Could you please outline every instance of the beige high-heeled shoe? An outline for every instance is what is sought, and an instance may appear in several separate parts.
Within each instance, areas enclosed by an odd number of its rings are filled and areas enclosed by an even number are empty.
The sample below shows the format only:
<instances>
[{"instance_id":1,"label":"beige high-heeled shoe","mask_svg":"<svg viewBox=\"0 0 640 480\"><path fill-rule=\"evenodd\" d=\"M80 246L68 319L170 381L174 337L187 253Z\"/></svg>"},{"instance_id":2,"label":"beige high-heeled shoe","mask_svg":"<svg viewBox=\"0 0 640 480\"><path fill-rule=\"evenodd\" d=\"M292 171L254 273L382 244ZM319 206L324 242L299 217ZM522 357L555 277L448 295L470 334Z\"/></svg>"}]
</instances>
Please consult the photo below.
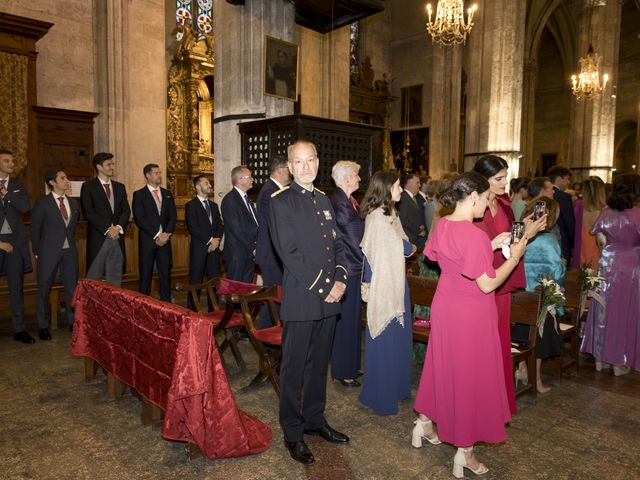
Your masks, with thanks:
<instances>
[{"instance_id":1,"label":"beige high-heeled shoe","mask_svg":"<svg viewBox=\"0 0 640 480\"><path fill-rule=\"evenodd\" d=\"M415 422L415 426L412 432L412 446L416 448L422 448L422 439L426 439L430 443L433 445L438 445L442 443L437 435L432 426L431 432L435 436L429 437L425 431L425 426L432 425L432 421L430 420L423 421L418 418Z\"/></svg>"},{"instance_id":2,"label":"beige high-heeled shoe","mask_svg":"<svg viewBox=\"0 0 640 480\"><path fill-rule=\"evenodd\" d=\"M465 454L469 454L473 451L473 447L469 447L467 448L458 448L458 449L454 457L453 472L454 477L459 479L464 477L464 468L468 469L476 475L482 475L486 474L490 470L483 464L478 462L478 467L475 469L468 465Z\"/></svg>"},{"instance_id":3,"label":"beige high-heeled shoe","mask_svg":"<svg viewBox=\"0 0 640 480\"><path fill-rule=\"evenodd\" d=\"M628 366L622 366L614 365L613 368L613 373L616 377L628 374L630 371L630 367Z\"/></svg>"},{"instance_id":4,"label":"beige high-heeled shoe","mask_svg":"<svg viewBox=\"0 0 640 480\"><path fill-rule=\"evenodd\" d=\"M518 368L515 372L515 387L517 390L518 384L518 382L523 383L521 384L525 386L528 385L528 371L525 364L525 369Z\"/></svg>"}]
</instances>

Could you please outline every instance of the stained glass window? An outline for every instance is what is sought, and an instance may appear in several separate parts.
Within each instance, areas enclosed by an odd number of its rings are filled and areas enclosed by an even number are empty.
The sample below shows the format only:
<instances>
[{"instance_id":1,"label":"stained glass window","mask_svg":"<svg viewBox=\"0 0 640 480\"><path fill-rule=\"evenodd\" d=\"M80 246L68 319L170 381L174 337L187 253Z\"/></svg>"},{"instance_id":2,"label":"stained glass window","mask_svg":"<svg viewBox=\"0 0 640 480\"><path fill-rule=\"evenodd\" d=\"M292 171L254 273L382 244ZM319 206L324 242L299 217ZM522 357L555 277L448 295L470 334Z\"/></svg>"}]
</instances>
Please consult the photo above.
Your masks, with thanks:
<instances>
[{"instance_id":1,"label":"stained glass window","mask_svg":"<svg viewBox=\"0 0 640 480\"><path fill-rule=\"evenodd\" d=\"M201 40L204 36L212 34L213 28L213 0L176 0L176 23L180 25L189 25L193 30L198 40ZM181 30L177 35L176 39L180 41L184 35Z\"/></svg>"},{"instance_id":2,"label":"stained glass window","mask_svg":"<svg viewBox=\"0 0 640 480\"><path fill-rule=\"evenodd\" d=\"M359 22L356 21L350 25L350 69L351 73L356 73L359 69L359 41L360 39Z\"/></svg>"},{"instance_id":3,"label":"stained glass window","mask_svg":"<svg viewBox=\"0 0 640 480\"><path fill-rule=\"evenodd\" d=\"M213 0L198 0L198 4L197 29L199 34L198 37L199 39L206 35L211 34L213 29L212 23L213 5Z\"/></svg>"}]
</instances>

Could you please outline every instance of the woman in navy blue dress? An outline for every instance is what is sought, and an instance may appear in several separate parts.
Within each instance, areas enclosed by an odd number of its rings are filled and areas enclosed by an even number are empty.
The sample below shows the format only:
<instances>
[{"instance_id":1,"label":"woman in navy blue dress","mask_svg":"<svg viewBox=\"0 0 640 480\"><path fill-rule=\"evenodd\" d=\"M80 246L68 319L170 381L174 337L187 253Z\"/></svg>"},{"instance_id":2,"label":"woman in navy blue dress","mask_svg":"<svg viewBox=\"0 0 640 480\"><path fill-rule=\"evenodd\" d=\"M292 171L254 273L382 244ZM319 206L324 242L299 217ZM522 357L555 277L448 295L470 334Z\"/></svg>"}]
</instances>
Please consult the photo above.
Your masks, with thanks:
<instances>
[{"instance_id":1,"label":"woman in navy blue dress","mask_svg":"<svg viewBox=\"0 0 640 480\"><path fill-rule=\"evenodd\" d=\"M404 232L395 208L395 203L400 200L402 190L397 173L390 171L380 171L375 173L363 200L361 209L365 222L365 233L361 244L364 255L364 282L368 284L363 293L367 302L367 320L363 386L359 399L361 403L372 408L377 415L395 415L398 411L398 402L410 398L412 374L412 327L411 312L405 268L405 257L414 254L416 247L410 244Z\"/></svg>"}]
</instances>

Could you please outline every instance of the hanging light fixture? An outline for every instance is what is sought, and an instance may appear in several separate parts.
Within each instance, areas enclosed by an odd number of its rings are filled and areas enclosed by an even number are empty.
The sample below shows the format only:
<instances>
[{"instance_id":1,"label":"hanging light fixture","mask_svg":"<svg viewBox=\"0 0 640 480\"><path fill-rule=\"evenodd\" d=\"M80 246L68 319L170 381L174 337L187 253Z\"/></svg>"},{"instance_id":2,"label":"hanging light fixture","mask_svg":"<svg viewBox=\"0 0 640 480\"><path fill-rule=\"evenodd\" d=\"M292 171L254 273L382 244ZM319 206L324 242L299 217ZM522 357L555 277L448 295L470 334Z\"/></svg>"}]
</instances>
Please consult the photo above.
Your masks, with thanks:
<instances>
[{"instance_id":1,"label":"hanging light fixture","mask_svg":"<svg viewBox=\"0 0 640 480\"><path fill-rule=\"evenodd\" d=\"M466 38L473 26L473 16L478 7L474 4L468 9L466 23L464 16L464 5L463 0L438 0L436 11L435 20L432 22L432 8L430 3L426 7L429 19L426 25L427 32L431 35L432 41L445 45L454 45L466 43Z\"/></svg>"},{"instance_id":2,"label":"hanging light fixture","mask_svg":"<svg viewBox=\"0 0 640 480\"><path fill-rule=\"evenodd\" d=\"M602 57L594 52L593 46L590 45L587 55L579 59L580 69L580 74L571 76L572 84L572 91L578 100L589 99L599 96L606 87L609 78L607 74L603 74L603 83L600 82L599 71L600 62Z\"/></svg>"}]
</instances>

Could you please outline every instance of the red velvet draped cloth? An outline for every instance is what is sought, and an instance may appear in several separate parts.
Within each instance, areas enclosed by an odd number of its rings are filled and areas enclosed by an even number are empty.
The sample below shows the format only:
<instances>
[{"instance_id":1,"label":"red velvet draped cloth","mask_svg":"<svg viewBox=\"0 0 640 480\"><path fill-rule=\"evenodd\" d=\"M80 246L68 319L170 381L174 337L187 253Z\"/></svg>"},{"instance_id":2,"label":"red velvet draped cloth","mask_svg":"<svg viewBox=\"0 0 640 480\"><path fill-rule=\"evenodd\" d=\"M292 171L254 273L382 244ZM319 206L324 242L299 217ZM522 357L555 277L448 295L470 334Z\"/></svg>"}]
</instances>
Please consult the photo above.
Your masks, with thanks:
<instances>
[{"instance_id":1,"label":"red velvet draped cloth","mask_svg":"<svg viewBox=\"0 0 640 480\"><path fill-rule=\"evenodd\" d=\"M71 348L72 354L91 358L124 383L133 387L142 395L165 412L162 434L166 439L195 443L207 458L237 457L263 452L268 448L272 438L271 427L238 409L224 370L212 334L212 324L202 316L179 306L161 302L144 295L92 280L84 279L78 283L74 296L76 313Z\"/></svg>"}]
</instances>

